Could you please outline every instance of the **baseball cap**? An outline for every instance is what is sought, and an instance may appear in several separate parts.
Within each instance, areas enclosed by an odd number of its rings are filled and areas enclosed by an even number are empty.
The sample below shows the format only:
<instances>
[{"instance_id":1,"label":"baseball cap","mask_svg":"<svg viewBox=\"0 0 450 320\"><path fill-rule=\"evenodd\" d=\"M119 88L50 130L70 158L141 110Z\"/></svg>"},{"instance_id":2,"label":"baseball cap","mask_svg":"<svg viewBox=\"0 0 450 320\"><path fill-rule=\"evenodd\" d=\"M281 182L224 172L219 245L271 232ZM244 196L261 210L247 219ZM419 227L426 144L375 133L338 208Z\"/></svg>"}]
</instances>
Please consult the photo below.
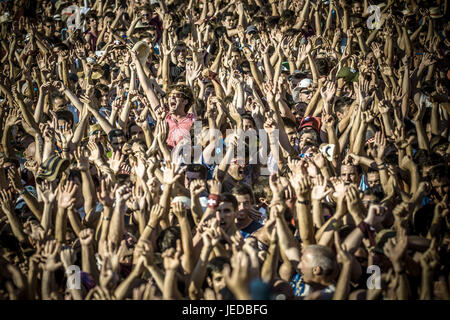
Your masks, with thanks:
<instances>
[{"instance_id":1,"label":"baseball cap","mask_svg":"<svg viewBox=\"0 0 450 320\"><path fill-rule=\"evenodd\" d=\"M257 26L251 25L249 26L248 26L246 30L247 34L251 34L259 32L258 31L256 27Z\"/></svg>"},{"instance_id":2,"label":"baseball cap","mask_svg":"<svg viewBox=\"0 0 450 320\"><path fill-rule=\"evenodd\" d=\"M357 70L347 67L343 67L338 71L337 76L339 78L343 78L345 81L350 82L354 82L358 81L359 73Z\"/></svg>"},{"instance_id":3,"label":"baseball cap","mask_svg":"<svg viewBox=\"0 0 450 320\"><path fill-rule=\"evenodd\" d=\"M303 88L307 88L313 84L313 80L310 78L305 78L303 79L299 82L299 83L297 87Z\"/></svg>"},{"instance_id":4,"label":"baseball cap","mask_svg":"<svg viewBox=\"0 0 450 320\"><path fill-rule=\"evenodd\" d=\"M308 116L306 117L305 117L301 120L299 130L303 130L305 128L310 127L314 129L314 130L318 132L320 131L321 123L321 119L318 117L314 117Z\"/></svg>"}]
</instances>

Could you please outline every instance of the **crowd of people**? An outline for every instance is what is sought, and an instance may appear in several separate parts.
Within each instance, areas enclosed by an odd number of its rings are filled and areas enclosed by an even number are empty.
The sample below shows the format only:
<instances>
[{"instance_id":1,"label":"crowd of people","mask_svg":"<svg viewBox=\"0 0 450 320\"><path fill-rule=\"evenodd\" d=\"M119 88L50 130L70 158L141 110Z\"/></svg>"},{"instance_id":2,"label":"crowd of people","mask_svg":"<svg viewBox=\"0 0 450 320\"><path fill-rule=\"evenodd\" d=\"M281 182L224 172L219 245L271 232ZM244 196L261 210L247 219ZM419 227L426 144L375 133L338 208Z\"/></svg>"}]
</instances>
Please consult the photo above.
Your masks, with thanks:
<instances>
[{"instance_id":1,"label":"crowd of people","mask_svg":"<svg viewBox=\"0 0 450 320\"><path fill-rule=\"evenodd\" d=\"M48 0L34 1L0 1L1 54L0 87L0 299L88 300L159 299L204 300L265 299L371 300L450 299L449 174L449 67L450 26L447 1L295 0Z\"/></svg>"}]
</instances>

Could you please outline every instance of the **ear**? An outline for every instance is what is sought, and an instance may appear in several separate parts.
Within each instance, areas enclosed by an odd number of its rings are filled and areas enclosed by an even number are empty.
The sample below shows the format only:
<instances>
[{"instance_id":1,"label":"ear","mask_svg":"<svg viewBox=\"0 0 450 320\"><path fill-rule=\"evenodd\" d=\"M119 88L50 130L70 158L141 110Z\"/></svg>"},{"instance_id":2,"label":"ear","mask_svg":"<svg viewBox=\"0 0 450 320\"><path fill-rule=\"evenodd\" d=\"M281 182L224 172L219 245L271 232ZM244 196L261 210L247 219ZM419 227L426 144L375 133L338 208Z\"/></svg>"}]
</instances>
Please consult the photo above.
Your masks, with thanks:
<instances>
[{"instance_id":1,"label":"ear","mask_svg":"<svg viewBox=\"0 0 450 320\"><path fill-rule=\"evenodd\" d=\"M207 284L211 289L212 287L212 281L210 277L206 277Z\"/></svg>"},{"instance_id":2,"label":"ear","mask_svg":"<svg viewBox=\"0 0 450 320\"><path fill-rule=\"evenodd\" d=\"M323 271L320 266L315 266L317 267L314 267L312 271L313 271L313 275L320 275L324 272Z\"/></svg>"}]
</instances>

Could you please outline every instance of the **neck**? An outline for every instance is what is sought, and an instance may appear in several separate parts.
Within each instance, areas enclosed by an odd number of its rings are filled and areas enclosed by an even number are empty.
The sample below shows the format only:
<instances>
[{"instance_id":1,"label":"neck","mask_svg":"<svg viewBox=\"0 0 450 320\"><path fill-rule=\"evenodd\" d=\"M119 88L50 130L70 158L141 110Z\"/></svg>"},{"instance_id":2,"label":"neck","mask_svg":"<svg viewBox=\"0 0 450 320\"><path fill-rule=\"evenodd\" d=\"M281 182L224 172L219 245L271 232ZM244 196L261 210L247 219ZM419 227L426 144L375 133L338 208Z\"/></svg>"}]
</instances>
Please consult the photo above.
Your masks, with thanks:
<instances>
[{"instance_id":1,"label":"neck","mask_svg":"<svg viewBox=\"0 0 450 320\"><path fill-rule=\"evenodd\" d=\"M172 117L176 118L177 119L182 118L186 116L186 114L183 109L183 111L177 111L179 110L175 111L176 112L172 113Z\"/></svg>"},{"instance_id":2,"label":"neck","mask_svg":"<svg viewBox=\"0 0 450 320\"><path fill-rule=\"evenodd\" d=\"M332 284L331 282L327 281L324 279L317 279L313 281L312 281L309 283L308 283L313 289L313 291L321 290L328 286Z\"/></svg>"},{"instance_id":3,"label":"neck","mask_svg":"<svg viewBox=\"0 0 450 320\"><path fill-rule=\"evenodd\" d=\"M247 227L252 223L252 218L251 220L248 216L247 219L246 219L243 221L239 223L239 222L236 224L239 229L241 230Z\"/></svg>"},{"instance_id":4,"label":"neck","mask_svg":"<svg viewBox=\"0 0 450 320\"><path fill-rule=\"evenodd\" d=\"M234 223L228 228L227 232L226 230L227 235L231 237L232 236L238 231L237 227L235 223Z\"/></svg>"}]
</instances>

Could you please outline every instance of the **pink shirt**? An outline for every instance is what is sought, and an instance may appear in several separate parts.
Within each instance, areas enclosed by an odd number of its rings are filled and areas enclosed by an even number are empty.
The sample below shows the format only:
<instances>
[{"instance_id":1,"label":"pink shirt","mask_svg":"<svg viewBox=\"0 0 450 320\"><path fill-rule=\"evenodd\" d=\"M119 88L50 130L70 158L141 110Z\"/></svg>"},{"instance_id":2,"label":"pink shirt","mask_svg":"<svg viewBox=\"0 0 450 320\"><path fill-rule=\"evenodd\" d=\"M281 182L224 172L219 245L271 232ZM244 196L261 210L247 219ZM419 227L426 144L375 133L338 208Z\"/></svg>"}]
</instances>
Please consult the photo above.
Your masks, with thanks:
<instances>
[{"instance_id":1,"label":"pink shirt","mask_svg":"<svg viewBox=\"0 0 450 320\"><path fill-rule=\"evenodd\" d=\"M188 113L185 117L178 121L169 113L165 118L165 120L169 126L169 130L168 137L166 141L169 147L173 148L178 143L185 137L190 138L190 130L193 123L197 118L193 113Z\"/></svg>"}]
</instances>

